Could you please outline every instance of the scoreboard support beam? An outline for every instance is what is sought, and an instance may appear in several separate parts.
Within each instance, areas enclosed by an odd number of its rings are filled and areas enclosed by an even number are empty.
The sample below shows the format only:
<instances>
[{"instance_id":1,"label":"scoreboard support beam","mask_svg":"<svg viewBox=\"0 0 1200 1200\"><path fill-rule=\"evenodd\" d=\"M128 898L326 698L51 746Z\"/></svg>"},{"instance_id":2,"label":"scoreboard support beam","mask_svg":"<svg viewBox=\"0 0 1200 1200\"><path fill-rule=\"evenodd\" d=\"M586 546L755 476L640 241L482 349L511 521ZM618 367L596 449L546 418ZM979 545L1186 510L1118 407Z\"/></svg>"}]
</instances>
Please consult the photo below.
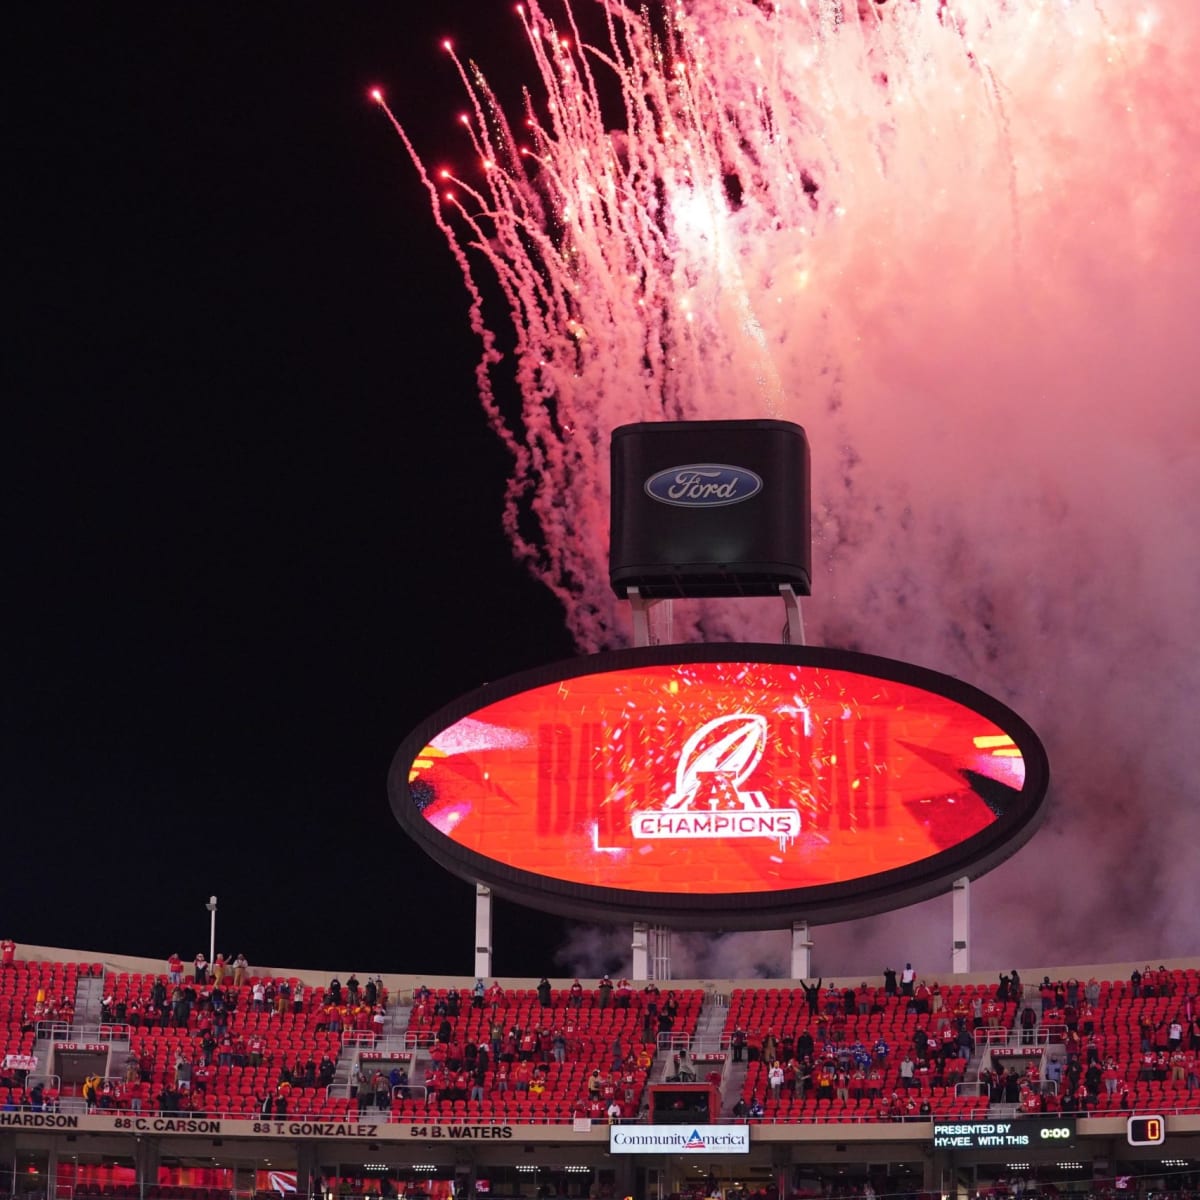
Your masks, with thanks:
<instances>
[{"instance_id":1,"label":"scoreboard support beam","mask_svg":"<svg viewBox=\"0 0 1200 1200\"><path fill-rule=\"evenodd\" d=\"M635 981L649 981L648 926L646 922L634 922L633 926L632 947L632 976Z\"/></svg>"},{"instance_id":2,"label":"scoreboard support beam","mask_svg":"<svg viewBox=\"0 0 1200 1200\"><path fill-rule=\"evenodd\" d=\"M970 879L964 876L955 880L952 886L952 973L957 974L969 973L971 969L970 942Z\"/></svg>"},{"instance_id":3,"label":"scoreboard support beam","mask_svg":"<svg viewBox=\"0 0 1200 1200\"><path fill-rule=\"evenodd\" d=\"M640 647L667 644L673 641L673 604L669 598L649 599L643 597L638 587L630 587L628 593L633 619L634 645Z\"/></svg>"},{"instance_id":4,"label":"scoreboard support beam","mask_svg":"<svg viewBox=\"0 0 1200 1200\"><path fill-rule=\"evenodd\" d=\"M811 962L811 955L813 944L810 934L810 927L807 921L800 920L792 922L791 939L791 967L790 974L792 979L807 979L812 977Z\"/></svg>"},{"instance_id":5,"label":"scoreboard support beam","mask_svg":"<svg viewBox=\"0 0 1200 1200\"><path fill-rule=\"evenodd\" d=\"M672 978L671 957L671 930L667 927L651 924L647 922L634 922L632 942L632 979L664 981Z\"/></svg>"},{"instance_id":6,"label":"scoreboard support beam","mask_svg":"<svg viewBox=\"0 0 1200 1200\"><path fill-rule=\"evenodd\" d=\"M475 887L476 902L474 974L477 979L483 979L492 975L493 929L492 896L491 889L485 885L477 883Z\"/></svg>"}]
</instances>

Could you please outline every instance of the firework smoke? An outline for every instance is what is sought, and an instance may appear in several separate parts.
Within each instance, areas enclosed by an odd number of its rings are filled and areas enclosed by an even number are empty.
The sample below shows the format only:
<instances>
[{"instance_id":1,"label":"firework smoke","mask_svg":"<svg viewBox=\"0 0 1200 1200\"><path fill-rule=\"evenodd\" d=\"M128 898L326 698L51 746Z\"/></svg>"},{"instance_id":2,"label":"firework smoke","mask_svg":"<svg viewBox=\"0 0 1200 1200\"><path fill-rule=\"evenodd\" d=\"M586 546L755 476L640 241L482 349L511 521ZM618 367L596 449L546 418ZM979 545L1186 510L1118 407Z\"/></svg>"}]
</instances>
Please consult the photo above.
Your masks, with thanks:
<instances>
[{"instance_id":1,"label":"firework smoke","mask_svg":"<svg viewBox=\"0 0 1200 1200\"><path fill-rule=\"evenodd\" d=\"M1049 825L1017 858L979 883L974 901L976 966L1182 954L1200 951L1195 855L1200 825L1189 761L1200 670L1193 632L1200 624L1200 417L1196 315L1200 310L1200 108L1192 76L1200 47L1200 11L1192 0L788 0L775 4L688 0L662 20L602 0L552 14L533 2L523 10L536 82L525 113L508 118L474 65L458 63L473 106L466 124L476 162L434 179L405 136L474 300L473 320L486 348L477 374L484 406L515 462L506 519L515 549L563 600L568 626L584 651L627 642L629 619L607 586L609 436L614 425L643 420L779 417L805 426L813 451L814 597L805 607L809 640L893 656L958 675L1006 700L1039 730L1052 756L1056 801ZM900 956L943 971L950 960L946 904L933 902L923 923L916 909L818 935L818 961L826 973L875 971ZM676 610L678 639L778 638L779 610L711 603ZM577 23L585 18L602 31L589 46ZM492 383L516 378L516 400Z\"/></svg>"}]
</instances>

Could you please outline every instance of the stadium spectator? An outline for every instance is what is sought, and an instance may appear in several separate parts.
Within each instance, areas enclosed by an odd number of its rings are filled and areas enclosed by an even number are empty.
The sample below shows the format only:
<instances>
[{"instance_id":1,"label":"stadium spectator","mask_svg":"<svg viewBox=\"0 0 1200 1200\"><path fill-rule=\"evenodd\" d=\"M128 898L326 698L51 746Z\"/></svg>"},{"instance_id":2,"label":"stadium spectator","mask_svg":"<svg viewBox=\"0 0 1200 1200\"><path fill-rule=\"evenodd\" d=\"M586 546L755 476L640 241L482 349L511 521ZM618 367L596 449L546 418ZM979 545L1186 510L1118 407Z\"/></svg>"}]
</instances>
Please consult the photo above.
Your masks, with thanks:
<instances>
[{"instance_id":1,"label":"stadium spectator","mask_svg":"<svg viewBox=\"0 0 1200 1200\"><path fill-rule=\"evenodd\" d=\"M611 1004L613 989L613 983L608 974L604 974L598 982L596 995L598 1007L602 1010L607 1009Z\"/></svg>"},{"instance_id":2,"label":"stadium spectator","mask_svg":"<svg viewBox=\"0 0 1200 1200\"><path fill-rule=\"evenodd\" d=\"M824 991L823 1000L823 1011L826 1017L830 1018L843 1011L842 991L832 980Z\"/></svg>"},{"instance_id":3,"label":"stadium spectator","mask_svg":"<svg viewBox=\"0 0 1200 1200\"><path fill-rule=\"evenodd\" d=\"M1200 1053L1189 1048L1184 1052L1184 1082L1187 1091L1191 1092L1200 1088Z\"/></svg>"},{"instance_id":4,"label":"stadium spectator","mask_svg":"<svg viewBox=\"0 0 1200 1200\"><path fill-rule=\"evenodd\" d=\"M918 1024L914 1030L913 1035L913 1048L919 1061L927 1061L929 1054L929 1041L928 1034L923 1025Z\"/></svg>"},{"instance_id":5,"label":"stadium spectator","mask_svg":"<svg viewBox=\"0 0 1200 1200\"><path fill-rule=\"evenodd\" d=\"M747 1037L746 1032L740 1024L735 1026L730 1038L730 1045L733 1063L739 1063L744 1060Z\"/></svg>"},{"instance_id":6,"label":"stadium spectator","mask_svg":"<svg viewBox=\"0 0 1200 1200\"><path fill-rule=\"evenodd\" d=\"M195 984L199 987L205 986L207 979L209 967L208 961L202 951L195 956L193 963L194 971L193 979Z\"/></svg>"},{"instance_id":7,"label":"stadium spectator","mask_svg":"<svg viewBox=\"0 0 1200 1200\"><path fill-rule=\"evenodd\" d=\"M5 938L0 944L0 969L15 969L16 943L10 938Z\"/></svg>"},{"instance_id":8,"label":"stadium spectator","mask_svg":"<svg viewBox=\"0 0 1200 1200\"><path fill-rule=\"evenodd\" d=\"M1031 1006L1026 1005L1020 1012L1021 1040L1023 1045L1033 1045L1036 1037L1037 1014Z\"/></svg>"},{"instance_id":9,"label":"stadium spectator","mask_svg":"<svg viewBox=\"0 0 1200 1200\"><path fill-rule=\"evenodd\" d=\"M1046 1079L1050 1082L1055 1085L1054 1090L1057 1091L1061 1083L1063 1074L1061 1062L1057 1055L1052 1055L1049 1060L1046 1066Z\"/></svg>"},{"instance_id":10,"label":"stadium spectator","mask_svg":"<svg viewBox=\"0 0 1200 1200\"><path fill-rule=\"evenodd\" d=\"M191 1086L193 1091L203 1095L207 1094L208 1086L215 1074L215 1069L212 1065L201 1062L193 1067L191 1073Z\"/></svg>"},{"instance_id":11,"label":"stadium spectator","mask_svg":"<svg viewBox=\"0 0 1200 1200\"><path fill-rule=\"evenodd\" d=\"M768 1030L762 1038L759 1047L759 1059L769 1067L778 1058L778 1041L773 1031Z\"/></svg>"},{"instance_id":12,"label":"stadium spectator","mask_svg":"<svg viewBox=\"0 0 1200 1200\"><path fill-rule=\"evenodd\" d=\"M801 980L798 981L804 994L809 1015L813 1017L817 1015L823 979L819 978L814 985Z\"/></svg>"},{"instance_id":13,"label":"stadium spectator","mask_svg":"<svg viewBox=\"0 0 1200 1200\"><path fill-rule=\"evenodd\" d=\"M178 986L182 984L183 978L182 974L183 968L182 959L178 953L172 953L167 960L167 974L169 983L173 986Z\"/></svg>"},{"instance_id":14,"label":"stadium spectator","mask_svg":"<svg viewBox=\"0 0 1200 1200\"><path fill-rule=\"evenodd\" d=\"M911 963L907 961L905 966L901 973L900 979L901 995L906 998L913 999L916 976L916 972Z\"/></svg>"},{"instance_id":15,"label":"stadium spectator","mask_svg":"<svg viewBox=\"0 0 1200 1200\"><path fill-rule=\"evenodd\" d=\"M1039 997L1041 1002L1041 1011L1043 1018L1051 1009L1055 1007L1055 988L1048 976L1044 976L1043 980L1038 988Z\"/></svg>"}]
</instances>

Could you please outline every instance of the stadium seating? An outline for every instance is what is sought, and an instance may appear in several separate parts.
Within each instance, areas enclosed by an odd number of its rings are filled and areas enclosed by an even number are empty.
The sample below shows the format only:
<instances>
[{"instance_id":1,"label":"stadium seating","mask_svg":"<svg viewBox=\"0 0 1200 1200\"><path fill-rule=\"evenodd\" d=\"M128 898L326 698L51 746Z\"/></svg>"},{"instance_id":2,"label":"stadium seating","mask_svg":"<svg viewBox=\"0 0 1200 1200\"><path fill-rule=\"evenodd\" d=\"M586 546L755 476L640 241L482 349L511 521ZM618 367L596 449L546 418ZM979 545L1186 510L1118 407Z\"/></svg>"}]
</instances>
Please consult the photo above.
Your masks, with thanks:
<instances>
[{"instance_id":1,"label":"stadium seating","mask_svg":"<svg viewBox=\"0 0 1200 1200\"><path fill-rule=\"evenodd\" d=\"M785 986L734 988L729 992L723 1044L737 1026L747 1032L751 1057L739 1095L764 1103L763 1120L855 1122L910 1116L908 1098L927 1103L931 1116L970 1115L987 1109L987 1098L957 1095L951 1078L919 1071L913 1091L904 1093L897 1069L920 1023L933 1038L959 1007L994 998L994 984L943 985L939 1013L915 1014L906 1000L871 987L866 1010L827 1016L825 995L812 1016L802 989ZM556 1063L543 1046L535 1056L545 1087L537 1096L503 1084L494 1061L481 1099L470 1099L452 1086L437 1087L432 1071L442 989L412 1008L404 1038L413 1055L411 1092L384 1104L387 1119L396 1121L561 1122L582 1114L600 1115L587 1083L597 1069L609 1086L599 1099L616 1099L627 1117L640 1112L653 1054L660 1054L657 1023L648 1020L636 989L627 1008L614 1003L601 1007L592 989L573 1008L568 991L553 990L550 1007L542 1007L535 988L508 989L500 1001L475 1008L464 989L459 1015L451 1020L454 1041L489 1042L496 1024L506 1040L511 1029L562 1031L568 1043L564 1062ZM1144 1047L1165 1052L1168 1026L1188 998L1200 996L1200 975L1193 970L1147 971L1137 995L1129 979L1098 980L1093 1035L1082 1038L1078 1053L1115 1061L1120 1088L1088 1098L1086 1107L1101 1114L1129 1110L1200 1111L1200 1090L1165 1068L1166 1057L1147 1067ZM194 1088L182 1103L191 1111L256 1116L265 1097L277 1098L281 1067L327 1056L346 1067L357 1065L359 1047L370 1042L370 1033L349 1037L326 1029L320 989L308 985L302 1012L254 1012L250 980L240 988L225 987L231 1001L228 1029L233 1039L262 1038L262 1064L217 1063L204 1089ZM829 1044L873 1046L880 1037L891 1047L877 1091L845 1098L770 1094L765 1064L755 1052L767 1034L796 1036L806 1029L813 1035L818 1060ZM98 963L20 961L0 974L0 1053L21 1056L34 1052L36 1017L72 998L79 980L100 974ZM161 1092L173 1083L176 1055L198 1060L199 1026L195 1012L185 1028L140 1025L131 1031L131 1051L141 1063L142 1082L118 1092L108 1103L117 1108L156 1109ZM353 1120L361 1113L378 1116L374 1094L355 1099L296 1082L285 1095L287 1114ZM672 1048L688 1044L695 1033L706 996L702 989L675 989L679 1009L668 1041ZM147 1005L157 974L109 973L103 984L113 1003ZM1015 1028L1022 1005L1037 1007L1038 989L1027 982L1023 1002L1006 1001L996 1012L1001 1031ZM1054 1008L1038 1035L1054 1054L1073 1014ZM0 1087L0 1106L18 1107L28 1101L22 1087L11 1079ZM879 1102L901 1092L901 1104L885 1114Z\"/></svg>"},{"instance_id":2,"label":"stadium seating","mask_svg":"<svg viewBox=\"0 0 1200 1200\"><path fill-rule=\"evenodd\" d=\"M510 1030L541 1031L544 1035L537 1055L544 1075L545 1090L539 1097L499 1087L499 1063L493 1063L483 1099L444 1099L436 1089L418 1099L411 1097L394 1100L391 1117L398 1120L433 1119L446 1110L458 1115L507 1121L564 1121L588 1112L600 1116L586 1086L593 1071L598 1069L606 1080L615 1074L610 1094L602 1096L605 1109L614 1097L628 1116L638 1112L647 1076L646 1067L613 1073L614 1043L619 1042L624 1060L634 1059L643 1047L655 1048L659 1026L649 1018L641 994L634 993L627 1008L615 1002L601 1008L594 992L581 995L579 1007L573 1007L569 990L552 990L550 1007L542 1007L535 989L508 990L501 1001L474 1008L466 998L457 1018L449 1018L456 1041L489 1043L493 1026L498 1026L507 1042ZM434 990L428 1001L413 1008L406 1035L410 1045L418 1050L431 1048L440 1022L439 1002L446 1000L447 989ZM679 1007L670 1034L685 1044L694 1034L705 994L697 988L671 991ZM566 1062L557 1065L547 1052L553 1032L561 1030L566 1042ZM507 1049L519 1057L522 1048L515 1043ZM658 999L665 1002L669 988Z\"/></svg>"},{"instance_id":3,"label":"stadium seating","mask_svg":"<svg viewBox=\"0 0 1200 1200\"><path fill-rule=\"evenodd\" d=\"M11 969L0 971L0 1058L6 1055L27 1055L32 1053L35 1040L34 1024L41 1019L53 1019L55 1009L65 996L73 1002L78 977L90 975L92 967L86 963L33 962L17 961ZM39 997L51 1006L51 1012L39 1012Z\"/></svg>"}]
</instances>

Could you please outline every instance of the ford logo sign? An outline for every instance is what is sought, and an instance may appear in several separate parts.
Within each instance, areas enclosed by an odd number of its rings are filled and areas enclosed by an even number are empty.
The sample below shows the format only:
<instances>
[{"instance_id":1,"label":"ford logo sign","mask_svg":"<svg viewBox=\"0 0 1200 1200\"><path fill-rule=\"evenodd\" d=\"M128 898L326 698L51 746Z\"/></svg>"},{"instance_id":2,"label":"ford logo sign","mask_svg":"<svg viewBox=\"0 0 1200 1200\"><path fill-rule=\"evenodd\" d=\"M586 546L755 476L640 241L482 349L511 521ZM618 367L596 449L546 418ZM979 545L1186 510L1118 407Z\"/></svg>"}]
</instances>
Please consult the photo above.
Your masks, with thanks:
<instances>
[{"instance_id":1,"label":"ford logo sign","mask_svg":"<svg viewBox=\"0 0 1200 1200\"><path fill-rule=\"evenodd\" d=\"M752 497L762 490L763 482L760 476L748 469L722 464L703 463L672 467L658 472L645 481L644 489L652 499L665 504L684 507L715 507L739 503Z\"/></svg>"}]
</instances>

